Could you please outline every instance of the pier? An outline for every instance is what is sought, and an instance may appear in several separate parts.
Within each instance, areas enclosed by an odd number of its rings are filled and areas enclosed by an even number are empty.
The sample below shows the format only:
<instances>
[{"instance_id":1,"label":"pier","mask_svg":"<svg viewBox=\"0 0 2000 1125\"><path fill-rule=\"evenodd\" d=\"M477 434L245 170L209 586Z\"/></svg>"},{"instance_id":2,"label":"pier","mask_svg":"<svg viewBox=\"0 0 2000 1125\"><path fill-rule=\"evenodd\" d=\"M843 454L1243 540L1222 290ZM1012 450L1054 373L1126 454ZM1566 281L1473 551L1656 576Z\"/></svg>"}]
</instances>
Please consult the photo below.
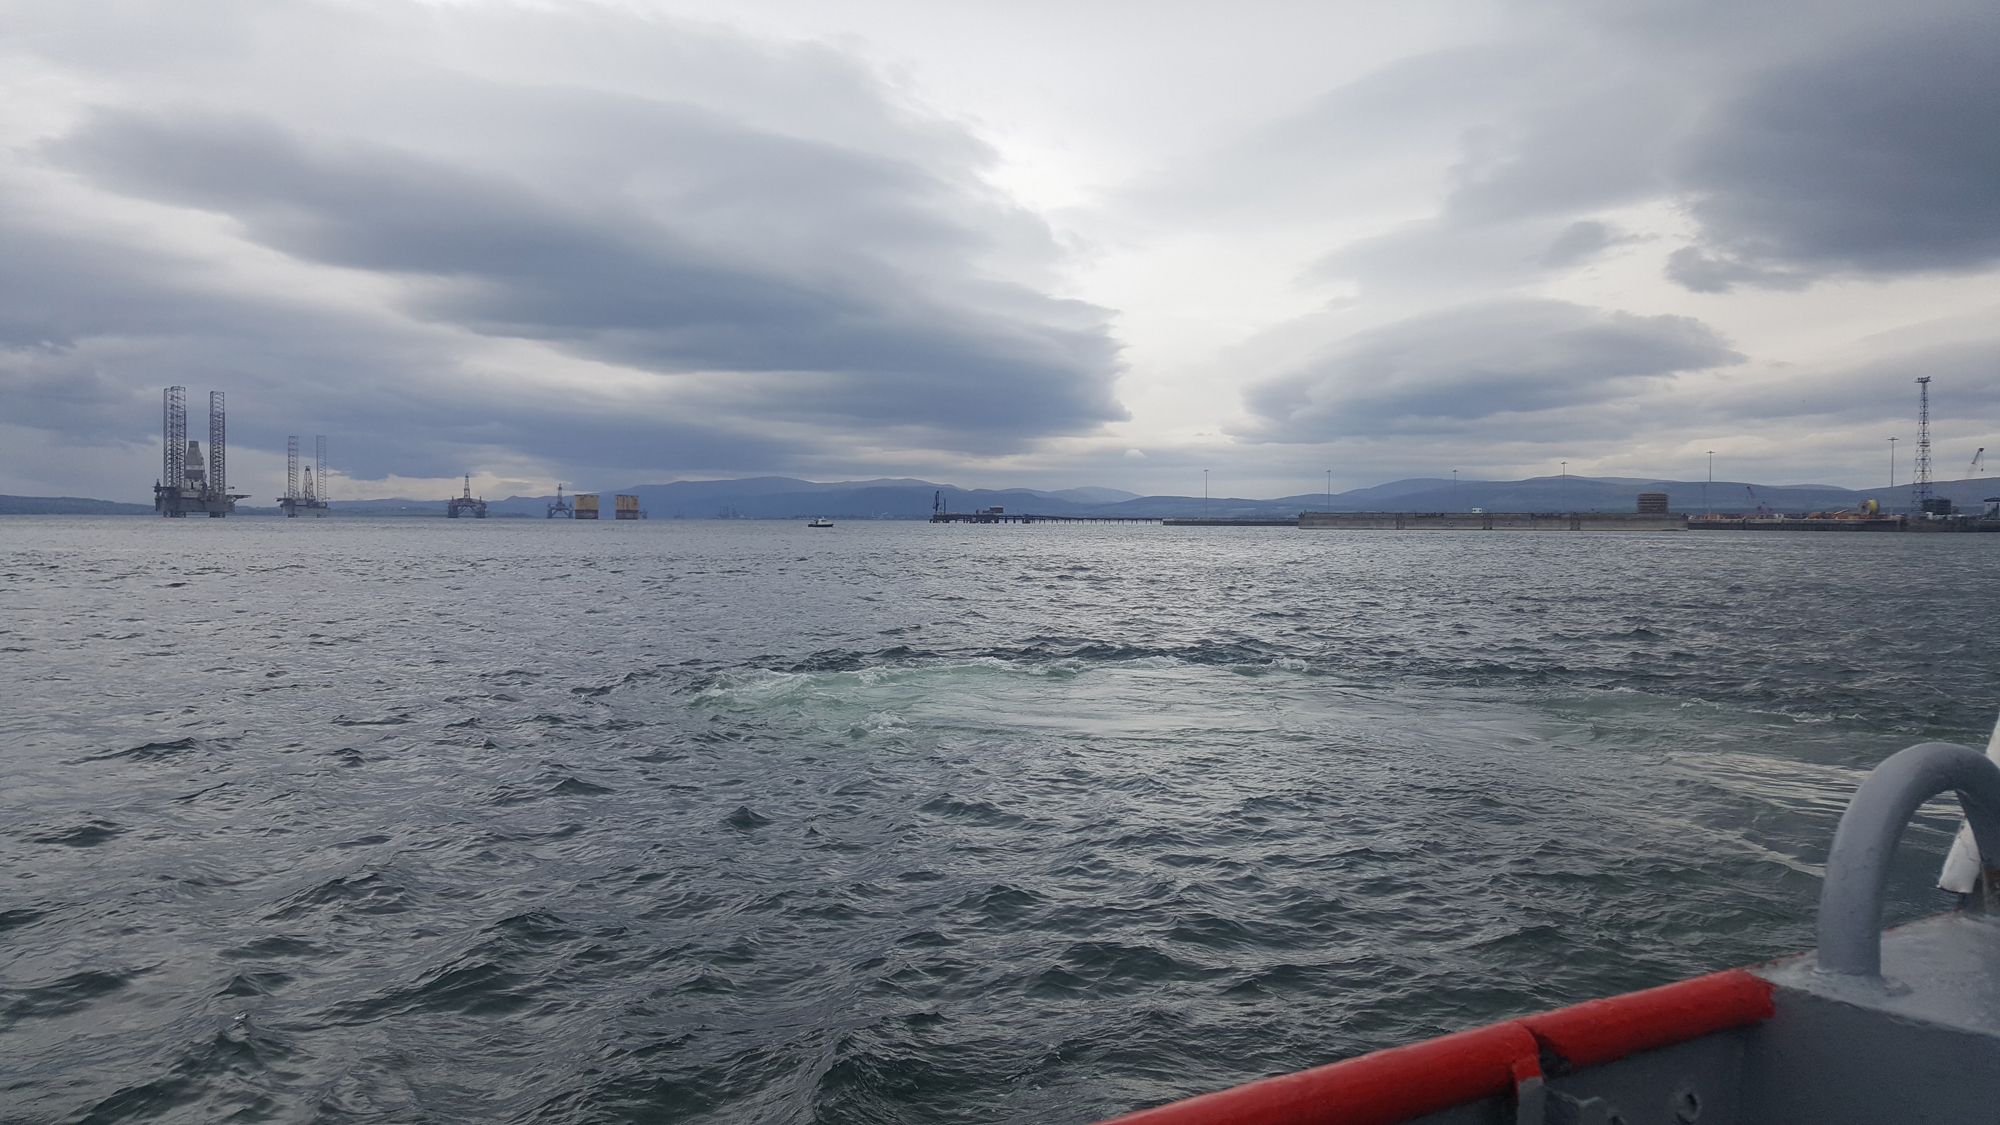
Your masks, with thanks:
<instances>
[{"instance_id":1,"label":"pier","mask_svg":"<svg viewBox=\"0 0 2000 1125\"><path fill-rule=\"evenodd\" d=\"M1027 513L1008 513L998 508L988 510L962 513L934 511L930 518L930 523L971 523L975 524L1030 523L1158 523L1175 521L1164 521L1159 517L1134 517L1047 515Z\"/></svg>"},{"instance_id":2,"label":"pier","mask_svg":"<svg viewBox=\"0 0 2000 1125\"><path fill-rule=\"evenodd\" d=\"M1589 512L1549 513L1452 512L1403 513L1381 512L1303 512L1296 523L1303 529L1406 530L1637 531L1685 531L1690 523L1685 515L1650 513L1609 513Z\"/></svg>"}]
</instances>

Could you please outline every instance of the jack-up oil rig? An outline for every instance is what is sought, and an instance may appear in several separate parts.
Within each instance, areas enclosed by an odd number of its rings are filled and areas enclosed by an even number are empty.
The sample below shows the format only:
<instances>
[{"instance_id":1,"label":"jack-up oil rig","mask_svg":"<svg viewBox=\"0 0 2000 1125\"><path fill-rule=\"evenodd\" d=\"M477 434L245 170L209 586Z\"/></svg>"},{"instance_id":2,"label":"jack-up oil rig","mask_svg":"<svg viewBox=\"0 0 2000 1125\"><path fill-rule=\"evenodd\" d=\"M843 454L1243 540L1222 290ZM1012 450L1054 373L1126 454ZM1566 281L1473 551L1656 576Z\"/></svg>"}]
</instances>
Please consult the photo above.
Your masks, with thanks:
<instances>
[{"instance_id":1,"label":"jack-up oil rig","mask_svg":"<svg viewBox=\"0 0 2000 1125\"><path fill-rule=\"evenodd\" d=\"M448 500L448 518L459 518L462 511L470 512L475 518L487 519L487 503L481 498L475 499L470 492L468 473L465 478L464 493L459 497L453 497Z\"/></svg>"},{"instance_id":2,"label":"jack-up oil rig","mask_svg":"<svg viewBox=\"0 0 2000 1125\"><path fill-rule=\"evenodd\" d=\"M324 435L315 435L315 465L305 467L301 486L299 440L297 436L288 436L287 490L279 505L288 518L306 517L323 518L330 513L329 499L323 494L326 489L326 439ZM315 484L315 475L319 478L317 488Z\"/></svg>"},{"instance_id":3,"label":"jack-up oil rig","mask_svg":"<svg viewBox=\"0 0 2000 1125\"><path fill-rule=\"evenodd\" d=\"M249 495L227 493L224 394L220 391L210 391L208 460L205 469L198 442L187 438L186 389L178 385L163 389L163 472L155 487L155 510L164 517L181 518L193 513L220 519L235 510L235 501Z\"/></svg>"}]
</instances>

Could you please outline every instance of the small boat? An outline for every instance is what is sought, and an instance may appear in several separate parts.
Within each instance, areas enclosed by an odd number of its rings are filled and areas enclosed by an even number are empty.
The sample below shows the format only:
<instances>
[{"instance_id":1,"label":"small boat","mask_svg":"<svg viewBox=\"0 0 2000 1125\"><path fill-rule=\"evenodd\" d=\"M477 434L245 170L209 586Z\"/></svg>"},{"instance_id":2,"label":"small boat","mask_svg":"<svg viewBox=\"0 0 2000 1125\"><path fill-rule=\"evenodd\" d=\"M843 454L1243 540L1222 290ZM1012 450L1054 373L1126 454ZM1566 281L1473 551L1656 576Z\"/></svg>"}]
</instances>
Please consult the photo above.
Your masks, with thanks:
<instances>
[{"instance_id":1,"label":"small boat","mask_svg":"<svg viewBox=\"0 0 2000 1125\"><path fill-rule=\"evenodd\" d=\"M816 517L808 522L807 526L811 528L830 528L834 526L832 521L823 517Z\"/></svg>"},{"instance_id":2,"label":"small boat","mask_svg":"<svg viewBox=\"0 0 2000 1125\"><path fill-rule=\"evenodd\" d=\"M1825 865L1815 951L1492 1024L1126 1114L1115 1125L1353 1125L1515 1123L1842 1125L1884 1122L1995 1121L1992 1086L2000 1073L2000 825L2000 730L1985 755L1951 743L1920 743L1885 760L1863 783L1837 828ZM1897 840L1919 806L1933 796L1955 791L1968 823L1939 884L1960 894L1960 909L1881 932L1885 893Z\"/></svg>"}]
</instances>

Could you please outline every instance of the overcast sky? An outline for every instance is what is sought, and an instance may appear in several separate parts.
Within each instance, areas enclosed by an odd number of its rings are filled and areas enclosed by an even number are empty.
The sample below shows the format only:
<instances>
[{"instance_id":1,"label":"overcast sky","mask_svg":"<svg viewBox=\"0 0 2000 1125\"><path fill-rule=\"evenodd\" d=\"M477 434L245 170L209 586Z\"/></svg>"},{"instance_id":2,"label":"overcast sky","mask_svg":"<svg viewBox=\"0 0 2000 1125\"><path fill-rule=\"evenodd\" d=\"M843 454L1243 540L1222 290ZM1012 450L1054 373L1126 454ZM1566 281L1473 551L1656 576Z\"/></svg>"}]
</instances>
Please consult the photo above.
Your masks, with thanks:
<instances>
[{"instance_id":1,"label":"overcast sky","mask_svg":"<svg viewBox=\"0 0 2000 1125\"><path fill-rule=\"evenodd\" d=\"M228 392L232 483L266 504L282 489L285 436L328 434L340 496L439 495L462 472L487 496L773 473L827 480L909 475L975 487L1100 485L1174 493L1277 495L1421 476L1700 476L1713 449L1718 479L1885 485L1893 435L1908 480L1919 375L1931 375L1938 478L1962 477L1975 448L2000 441L2000 6L1985 3L1540 0L919 3L878 0L31 3L0 2L0 492L147 500L159 467L160 387Z\"/></svg>"}]
</instances>

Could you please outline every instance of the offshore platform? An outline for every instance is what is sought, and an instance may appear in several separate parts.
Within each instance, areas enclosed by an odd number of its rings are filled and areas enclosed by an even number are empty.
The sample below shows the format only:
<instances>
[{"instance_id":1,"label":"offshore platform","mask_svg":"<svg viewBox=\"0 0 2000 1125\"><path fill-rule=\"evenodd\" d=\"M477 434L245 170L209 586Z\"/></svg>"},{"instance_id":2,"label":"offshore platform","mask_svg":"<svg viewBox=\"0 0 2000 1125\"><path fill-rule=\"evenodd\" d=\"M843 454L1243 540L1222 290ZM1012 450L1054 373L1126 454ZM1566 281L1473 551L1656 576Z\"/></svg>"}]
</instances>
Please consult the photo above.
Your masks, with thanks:
<instances>
[{"instance_id":1,"label":"offshore platform","mask_svg":"<svg viewBox=\"0 0 2000 1125\"><path fill-rule=\"evenodd\" d=\"M449 518L460 518L461 512L469 512L474 518L487 519L487 503L481 498L475 498L470 494L469 473L465 477L464 490L462 496L449 498L447 514Z\"/></svg>"},{"instance_id":2,"label":"offshore platform","mask_svg":"<svg viewBox=\"0 0 2000 1125\"><path fill-rule=\"evenodd\" d=\"M187 437L186 388L172 385L163 391L163 471L155 486L155 510L164 517L183 518L190 514L205 514L211 518L221 518L235 511L235 501L249 496L227 492L224 394L220 391L209 392L209 453L205 469L199 443Z\"/></svg>"},{"instance_id":3,"label":"offshore platform","mask_svg":"<svg viewBox=\"0 0 2000 1125\"><path fill-rule=\"evenodd\" d=\"M305 467L301 486L299 439L296 435L288 437L286 494L278 503L287 518L309 517L322 518L330 514L330 502L324 494L326 489L326 439L324 435L316 435L314 465Z\"/></svg>"}]
</instances>

